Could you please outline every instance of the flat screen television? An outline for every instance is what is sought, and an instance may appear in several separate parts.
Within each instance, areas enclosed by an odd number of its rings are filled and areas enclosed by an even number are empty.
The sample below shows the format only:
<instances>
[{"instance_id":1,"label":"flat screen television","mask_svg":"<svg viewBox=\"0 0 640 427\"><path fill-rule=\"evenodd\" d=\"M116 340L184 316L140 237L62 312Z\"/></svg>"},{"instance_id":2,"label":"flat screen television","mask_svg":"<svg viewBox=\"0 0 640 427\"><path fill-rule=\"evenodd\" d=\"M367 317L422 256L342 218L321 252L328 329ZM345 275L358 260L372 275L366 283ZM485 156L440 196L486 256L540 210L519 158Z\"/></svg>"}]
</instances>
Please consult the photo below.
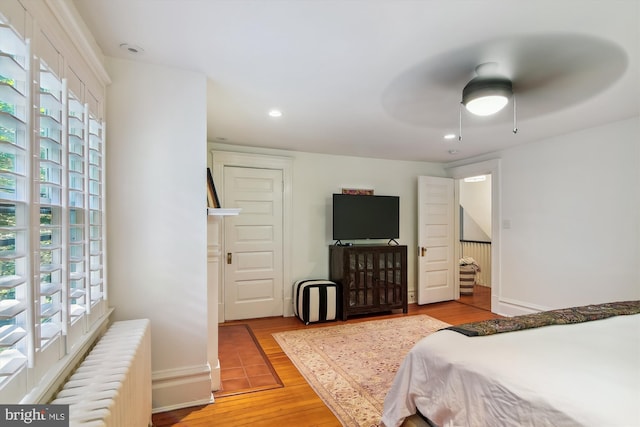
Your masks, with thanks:
<instances>
[{"instance_id":1,"label":"flat screen television","mask_svg":"<svg viewBox=\"0 0 640 427\"><path fill-rule=\"evenodd\" d=\"M399 197L394 196L361 195L341 194L333 194L333 239L337 241L346 240L375 239L399 239Z\"/></svg>"}]
</instances>

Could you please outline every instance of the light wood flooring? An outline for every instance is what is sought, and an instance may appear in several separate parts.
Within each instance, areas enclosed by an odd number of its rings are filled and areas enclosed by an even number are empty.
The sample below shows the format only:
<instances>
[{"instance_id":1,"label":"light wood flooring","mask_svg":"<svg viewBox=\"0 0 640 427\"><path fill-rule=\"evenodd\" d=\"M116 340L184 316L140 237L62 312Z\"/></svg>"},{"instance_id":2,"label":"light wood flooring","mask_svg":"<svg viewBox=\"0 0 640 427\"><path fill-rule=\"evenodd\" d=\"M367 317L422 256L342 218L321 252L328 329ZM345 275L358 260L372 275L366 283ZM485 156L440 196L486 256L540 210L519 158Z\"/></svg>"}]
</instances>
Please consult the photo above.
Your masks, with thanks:
<instances>
[{"instance_id":1,"label":"light wood flooring","mask_svg":"<svg viewBox=\"0 0 640 427\"><path fill-rule=\"evenodd\" d=\"M465 304L490 311L491 309L491 288L479 285L474 285L473 293L470 295L460 295L460 299L458 301Z\"/></svg>"},{"instance_id":2,"label":"light wood flooring","mask_svg":"<svg viewBox=\"0 0 640 427\"><path fill-rule=\"evenodd\" d=\"M228 323L247 323L285 386L280 388L217 398L213 404L154 414L153 421L155 427L179 426L200 427L238 427L242 426L309 427L339 427L341 424L308 384L276 342L271 334L275 332L304 328L328 326L343 323L342 321L306 326L295 317L276 317L272 318L256 319ZM408 314L392 314L349 319L348 323L391 317L421 314L425 314L451 324L458 324L500 317L487 310L454 301L419 306L410 304Z\"/></svg>"}]
</instances>

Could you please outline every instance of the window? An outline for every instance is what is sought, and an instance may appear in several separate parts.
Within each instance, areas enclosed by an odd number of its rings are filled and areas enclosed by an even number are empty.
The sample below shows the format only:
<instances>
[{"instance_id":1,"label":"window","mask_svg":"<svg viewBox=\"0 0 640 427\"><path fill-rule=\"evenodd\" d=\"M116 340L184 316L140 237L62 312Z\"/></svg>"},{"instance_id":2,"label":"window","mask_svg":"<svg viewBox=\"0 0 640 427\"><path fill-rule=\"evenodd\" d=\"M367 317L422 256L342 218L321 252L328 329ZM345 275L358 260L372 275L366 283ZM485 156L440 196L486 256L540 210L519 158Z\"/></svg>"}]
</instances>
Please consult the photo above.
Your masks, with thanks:
<instances>
[{"instance_id":1,"label":"window","mask_svg":"<svg viewBox=\"0 0 640 427\"><path fill-rule=\"evenodd\" d=\"M74 348L106 313L106 291L104 279L104 257L103 126L99 109L101 105L53 45L47 45L46 60L31 50L31 43L17 34L0 16L0 402L17 402L46 375L47 371Z\"/></svg>"},{"instance_id":2,"label":"window","mask_svg":"<svg viewBox=\"0 0 640 427\"><path fill-rule=\"evenodd\" d=\"M29 229L30 217L28 187L28 163L30 158L27 141L27 94L28 83L27 63L29 56L27 45L8 27L0 23L0 388L12 377L26 368L30 349L28 335L35 328L29 323L28 296L30 290Z\"/></svg>"}]
</instances>

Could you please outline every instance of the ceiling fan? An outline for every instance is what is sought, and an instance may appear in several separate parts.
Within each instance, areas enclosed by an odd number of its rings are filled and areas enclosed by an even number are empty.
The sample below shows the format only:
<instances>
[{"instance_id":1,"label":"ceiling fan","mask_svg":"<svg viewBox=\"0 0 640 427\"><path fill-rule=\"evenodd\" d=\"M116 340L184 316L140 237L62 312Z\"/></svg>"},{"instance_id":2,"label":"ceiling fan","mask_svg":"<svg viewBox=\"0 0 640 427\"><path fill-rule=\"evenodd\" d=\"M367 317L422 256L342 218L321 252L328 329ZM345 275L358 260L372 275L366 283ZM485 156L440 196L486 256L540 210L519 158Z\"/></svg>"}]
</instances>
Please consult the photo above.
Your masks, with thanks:
<instances>
[{"instance_id":1,"label":"ceiling fan","mask_svg":"<svg viewBox=\"0 0 640 427\"><path fill-rule=\"evenodd\" d=\"M628 63L627 55L621 47L607 40L588 35L571 33L545 33L516 35L482 41L425 59L397 75L384 90L382 96L383 107L393 117L408 124L435 129L450 129L455 126L456 108L459 114L459 126L463 111L469 111L466 127L489 128L507 120L515 122L512 131L517 132L515 98L518 97L518 120L527 120L576 105L604 90L614 83L623 75ZM497 112L487 115L476 115L473 111L485 101L495 106ZM504 110L511 100L515 111L513 116L505 114Z\"/></svg>"}]
</instances>

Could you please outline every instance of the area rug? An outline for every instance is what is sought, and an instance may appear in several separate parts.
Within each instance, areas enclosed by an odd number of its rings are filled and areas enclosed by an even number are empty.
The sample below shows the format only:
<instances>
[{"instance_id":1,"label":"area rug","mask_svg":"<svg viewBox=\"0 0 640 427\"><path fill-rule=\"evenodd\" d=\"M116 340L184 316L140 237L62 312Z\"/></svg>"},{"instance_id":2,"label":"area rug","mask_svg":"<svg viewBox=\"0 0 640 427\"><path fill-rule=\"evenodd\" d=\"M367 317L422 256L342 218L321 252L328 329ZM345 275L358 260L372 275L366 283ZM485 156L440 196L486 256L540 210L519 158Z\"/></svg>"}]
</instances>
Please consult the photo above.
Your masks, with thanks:
<instances>
[{"instance_id":1,"label":"area rug","mask_svg":"<svg viewBox=\"0 0 640 427\"><path fill-rule=\"evenodd\" d=\"M425 315L410 316L274 333L273 336L278 343L307 381L345 427L370 427L379 425L385 397L401 362L417 341L435 331L451 325Z\"/></svg>"}]
</instances>

